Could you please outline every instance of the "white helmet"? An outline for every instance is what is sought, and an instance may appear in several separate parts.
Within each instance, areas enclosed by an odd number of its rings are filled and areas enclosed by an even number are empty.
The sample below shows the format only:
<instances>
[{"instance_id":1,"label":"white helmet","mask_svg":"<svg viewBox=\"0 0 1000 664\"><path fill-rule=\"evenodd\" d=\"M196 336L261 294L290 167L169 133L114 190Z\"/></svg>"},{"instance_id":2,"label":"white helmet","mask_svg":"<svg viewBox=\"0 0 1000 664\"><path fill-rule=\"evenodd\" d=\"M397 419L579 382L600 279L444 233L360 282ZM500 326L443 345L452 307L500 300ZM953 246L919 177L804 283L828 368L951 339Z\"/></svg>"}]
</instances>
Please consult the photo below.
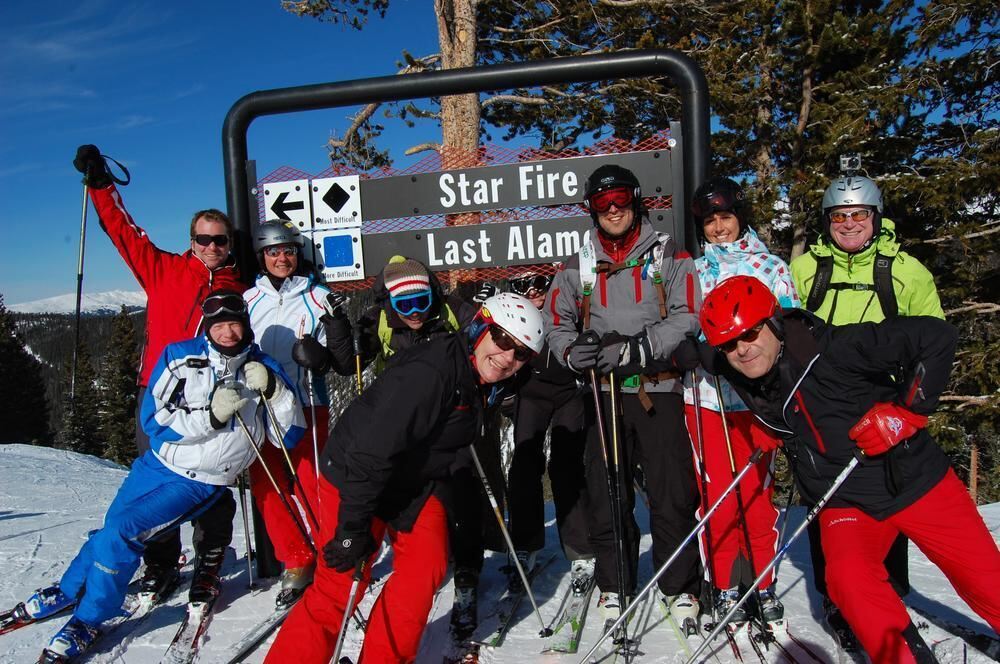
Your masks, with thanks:
<instances>
[{"instance_id":1,"label":"white helmet","mask_svg":"<svg viewBox=\"0 0 1000 664\"><path fill-rule=\"evenodd\" d=\"M488 324L492 323L499 326L537 354L542 350L544 343L543 321L540 311L526 298L520 295L504 292L486 299L476 317L477 321Z\"/></svg>"}]
</instances>

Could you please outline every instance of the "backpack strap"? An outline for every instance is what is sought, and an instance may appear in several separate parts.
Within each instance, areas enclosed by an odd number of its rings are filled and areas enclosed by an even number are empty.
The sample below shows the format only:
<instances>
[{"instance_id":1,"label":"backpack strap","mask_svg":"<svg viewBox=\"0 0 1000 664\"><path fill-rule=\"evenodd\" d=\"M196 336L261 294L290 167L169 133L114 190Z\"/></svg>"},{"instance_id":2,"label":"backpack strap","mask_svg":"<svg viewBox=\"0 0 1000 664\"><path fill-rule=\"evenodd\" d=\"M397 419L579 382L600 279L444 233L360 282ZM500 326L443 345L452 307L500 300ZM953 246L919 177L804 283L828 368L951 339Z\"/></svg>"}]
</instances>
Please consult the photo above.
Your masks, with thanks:
<instances>
[{"instance_id":1,"label":"backpack strap","mask_svg":"<svg viewBox=\"0 0 1000 664\"><path fill-rule=\"evenodd\" d=\"M833 256L823 256L816 259L817 266L813 282L809 292L806 304L806 310L816 312L822 304L829 288L833 270Z\"/></svg>"},{"instance_id":2,"label":"backpack strap","mask_svg":"<svg viewBox=\"0 0 1000 664\"><path fill-rule=\"evenodd\" d=\"M873 278L876 293L886 319L898 317L898 303L894 289L891 271L893 262L895 257L877 253L875 259Z\"/></svg>"},{"instance_id":3,"label":"backpack strap","mask_svg":"<svg viewBox=\"0 0 1000 664\"><path fill-rule=\"evenodd\" d=\"M873 270L873 284L843 282L831 284L833 268L833 256L828 256L817 258L817 267L815 275L806 303L806 309L810 311L817 311L824 301L826 294L831 288L836 291L845 290L863 291L874 290L886 319L898 316L898 303L894 289L891 270L895 257L876 252Z\"/></svg>"},{"instance_id":4,"label":"backpack strap","mask_svg":"<svg viewBox=\"0 0 1000 664\"><path fill-rule=\"evenodd\" d=\"M597 263L595 250L591 241L590 230L584 234L578 254L579 258L579 266L578 271L581 284L582 298L582 313L583 329L587 330L590 326L590 299L592 294L597 272Z\"/></svg>"}]
</instances>

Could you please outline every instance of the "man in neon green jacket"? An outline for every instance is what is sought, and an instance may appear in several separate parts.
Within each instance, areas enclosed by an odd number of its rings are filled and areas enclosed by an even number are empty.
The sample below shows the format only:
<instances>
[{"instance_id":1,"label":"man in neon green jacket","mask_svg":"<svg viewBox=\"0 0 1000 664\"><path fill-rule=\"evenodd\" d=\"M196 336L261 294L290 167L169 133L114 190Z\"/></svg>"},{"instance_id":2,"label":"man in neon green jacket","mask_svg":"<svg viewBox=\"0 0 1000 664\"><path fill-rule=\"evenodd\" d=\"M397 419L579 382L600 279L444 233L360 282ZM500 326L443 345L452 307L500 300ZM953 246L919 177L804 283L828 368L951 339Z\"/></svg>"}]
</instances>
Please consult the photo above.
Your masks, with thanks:
<instances>
[{"instance_id":1,"label":"man in neon green jacket","mask_svg":"<svg viewBox=\"0 0 1000 664\"><path fill-rule=\"evenodd\" d=\"M790 269L795 286L805 307L832 325L842 325L862 322L877 322L896 316L931 316L943 319L944 315L932 274L917 259L900 249L893 222L882 217L883 205L882 193L873 181L863 176L849 175L834 180L824 193L822 222L824 233L805 253L791 262ZM845 650L856 646L854 635L828 597L825 582L825 566L818 528L809 528L815 586L823 597L827 621ZM898 592L903 596L909 591L906 537L899 536L885 560L887 570Z\"/></svg>"}]
</instances>

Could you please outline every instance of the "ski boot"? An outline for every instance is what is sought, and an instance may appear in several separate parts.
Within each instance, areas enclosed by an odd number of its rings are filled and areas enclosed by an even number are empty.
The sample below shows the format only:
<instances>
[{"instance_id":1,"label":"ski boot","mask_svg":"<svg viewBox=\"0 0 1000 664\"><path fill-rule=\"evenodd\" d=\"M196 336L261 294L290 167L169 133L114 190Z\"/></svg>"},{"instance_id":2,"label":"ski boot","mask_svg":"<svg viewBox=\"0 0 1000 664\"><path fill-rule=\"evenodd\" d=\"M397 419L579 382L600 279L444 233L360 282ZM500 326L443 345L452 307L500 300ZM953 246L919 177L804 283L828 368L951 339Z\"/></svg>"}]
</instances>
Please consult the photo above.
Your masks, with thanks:
<instances>
[{"instance_id":1,"label":"ski boot","mask_svg":"<svg viewBox=\"0 0 1000 664\"><path fill-rule=\"evenodd\" d=\"M42 653L41 662L54 663L69 662L83 654L94 642L100 634L98 628L85 623L73 616L56 634Z\"/></svg>"},{"instance_id":2,"label":"ski boot","mask_svg":"<svg viewBox=\"0 0 1000 664\"><path fill-rule=\"evenodd\" d=\"M726 615L738 601L741 595L738 587L731 588L717 591L715 598L715 612L717 620L722 620ZM749 615L744 604L739 606L727 622L728 625L740 626L749 620Z\"/></svg>"},{"instance_id":3,"label":"ski boot","mask_svg":"<svg viewBox=\"0 0 1000 664\"><path fill-rule=\"evenodd\" d=\"M53 615L73 605L75 601L63 593L57 584L46 588L37 590L24 603L17 606L14 611L14 617L20 620L40 620Z\"/></svg>"},{"instance_id":4,"label":"ski boot","mask_svg":"<svg viewBox=\"0 0 1000 664\"><path fill-rule=\"evenodd\" d=\"M784 613L784 606L776 596L772 588L768 588L763 590L759 590L757 594L757 606L761 620L765 623L778 623L783 621Z\"/></svg>"},{"instance_id":5,"label":"ski boot","mask_svg":"<svg viewBox=\"0 0 1000 664\"><path fill-rule=\"evenodd\" d=\"M179 582L179 571L177 565L162 565L153 563L146 565L143 575L139 583L139 594L154 602L159 602L172 592Z\"/></svg>"},{"instance_id":6,"label":"ski boot","mask_svg":"<svg viewBox=\"0 0 1000 664\"><path fill-rule=\"evenodd\" d=\"M828 597L824 597L823 604L825 620L835 639L840 649L847 653L856 653L861 652L861 648L853 631L837 607Z\"/></svg>"},{"instance_id":7,"label":"ski boot","mask_svg":"<svg viewBox=\"0 0 1000 664\"><path fill-rule=\"evenodd\" d=\"M570 568L570 584L574 595L580 596L588 593L592 586L595 579L595 568L596 562L594 558L588 559L578 559L571 561Z\"/></svg>"},{"instance_id":8,"label":"ski boot","mask_svg":"<svg viewBox=\"0 0 1000 664\"><path fill-rule=\"evenodd\" d=\"M530 574L534 565L537 555L537 551L527 552L529 551L515 551L515 557L526 575ZM509 569L508 590L511 592L520 592L523 588L522 580L515 564L511 563Z\"/></svg>"},{"instance_id":9,"label":"ski boot","mask_svg":"<svg viewBox=\"0 0 1000 664\"><path fill-rule=\"evenodd\" d=\"M661 600L664 604L667 611L681 631L687 636L691 636L699 632L698 618L700 611L700 602L692 593L682 593L669 596L662 595Z\"/></svg>"},{"instance_id":10,"label":"ski boot","mask_svg":"<svg viewBox=\"0 0 1000 664\"><path fill-rule=\"evenodd\" d=\"M315 562L304 566L285 569L281 576L281 589L276 599L276 609L280 610L290 607L299 599L313 580L315 569Z\"/></svg>"},{"instance_id":11,"label":"ski boot","mask_svg":"<svg viewBox=\"0 0 1000 664\"><path fill-rule=\"evenodd\" d=\"M601 592L598 601L598 608L604 621L615 620L620 616L622 609L619 594L615 592Z\"/></svg>"},{"instance_id":12,"label":"ski boot","mask_svg":"<svg viewBox=\"0 0 1000 664\"><path fill-rule=\"evenodd\" d=\"M462 640L472 633L478 623L477 604L478 573L471 570L459 570L455 572L454 583L454 598L450 622L452 632L456 640Z\"/></svg>"},{"instance_id":13,"label":"ski boot","mask_svg":"<svg viewBox=\"0 0 1000 664\"><path fill-rule=\"evenodd\" d=\"M208 604L214 602L221 590L220 572L226 551L225 547L217 547L198 554L194 570L189 596L189 603L203 603Z\"/></svg>"}]
</instances>

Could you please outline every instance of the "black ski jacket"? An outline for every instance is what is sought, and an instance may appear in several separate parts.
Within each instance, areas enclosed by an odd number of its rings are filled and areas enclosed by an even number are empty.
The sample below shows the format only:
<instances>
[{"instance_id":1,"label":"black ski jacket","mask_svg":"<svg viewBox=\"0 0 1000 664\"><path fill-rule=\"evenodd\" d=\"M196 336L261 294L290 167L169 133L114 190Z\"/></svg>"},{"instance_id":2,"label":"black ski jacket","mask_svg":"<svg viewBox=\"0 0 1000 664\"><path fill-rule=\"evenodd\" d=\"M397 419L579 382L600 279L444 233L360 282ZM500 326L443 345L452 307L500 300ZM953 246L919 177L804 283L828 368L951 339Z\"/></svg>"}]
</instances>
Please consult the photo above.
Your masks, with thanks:
<instances>
[{"instance_id":1,"label":"black ski jacket","mask_svg":"<svg viewBox=\"0 0 1000 664\"><path fill-rule=\"evenodd\" d=\"M445 295L435 275L428 271L432 291L437 308L419 330L411 330L391 306L389 296L381 273L377 276L372 288L376 303L362 314L357 322L363 368L383 353L382 342L379 337L379 324L381 316L385 314L387 327L392 331L390 345L393 355L414 345L461 330L470 322L476 313L476 307L453 295ZM339 314L327 322L328 345L333 358L332 369L340 375L354 375L356 367L352 324L346 315ZM453 326L450 318L457 322L457 327Z\"/></svg>"},{"instance_id":2,"label":"black ski jacket","mask_svg":"<svg viewBox=\"0 0 1000 664\"><path fill-rule=\"evenodd\" d=\"M784 347L772 372L758 380L749 380L724 363L723 372L751 410L782 437L799 491L808 504L816 504L858 450L847 433L876 402L889 402L906 406L906 393L920 362L926 370L921 393L908 408L918 414L931 414L948 381L957 340L957 330L945 321L930 317L903 317L876 323L829 326L810 313L800 309L783 311ZM950 465L947 457L924 428L912 438L882 455L863 459L827 505L855 507L881 521L918 500L942 479Z\"/></svg>"},{"instance_id":3,"label":"black ski jacket","mask_svg":"<svg viewBox=\"0 0 1000 664\"><path fill-rule=\"evenodd\" d=\"M340 492L338 522L366 526L375 515L397 530L409 531L428 496L435 492L447 506L446 480L457 452L474 441L482 426L484 401L464 338L455 333L395 354L395 359L364 393L355 399L338 420L331 433L321 459L321 472Z\"/></svg>"}]
</instances>

